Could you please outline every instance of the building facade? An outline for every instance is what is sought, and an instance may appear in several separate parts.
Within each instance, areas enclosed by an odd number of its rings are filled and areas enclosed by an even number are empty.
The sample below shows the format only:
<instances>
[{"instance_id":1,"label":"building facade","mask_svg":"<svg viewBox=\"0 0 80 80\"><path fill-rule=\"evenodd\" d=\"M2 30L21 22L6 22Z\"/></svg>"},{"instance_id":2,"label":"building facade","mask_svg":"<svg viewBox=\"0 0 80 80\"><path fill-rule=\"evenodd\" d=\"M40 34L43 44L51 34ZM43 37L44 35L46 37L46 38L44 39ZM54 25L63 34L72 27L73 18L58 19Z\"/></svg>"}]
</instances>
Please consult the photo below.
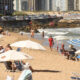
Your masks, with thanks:
<instances>
[{"instance_id":1,"label":"building facade","mask_svg":"<svg viewBox=\"0 0 80 80\"><path fill-rule=\"evenodd\" d=\"M72 0L68 0L68 9L69 11L73 11L74 9L74 2L76 1Z\"/></svg>"},{"instance_id":2,"label":"building facade","mask_svg":"<svg viewBox=\"0 0 80 80\"><path fill-rule=\"evenodd\" d=\"M80 10L80 0L14 0L14 10L17 11L69 11Z\"/></svg>"},{"instance_id":3,"label":"building facade","mask_svg":"<svg viewBox=\"0 0 80 80\"><path fill-rule=\"evenodd\" d=\"M80 0L74 0L74 10L79 11L80 9L79 10L80 6Z\"/></svg>"},{"instance_id":4,"label":"building facade","mask_svg":"<svg viewBox=\"0 0 80 80\"><path fill-rule=\"evenodd\" d=\"M13 8L13 0L0 0L0 14L7 15L12 15L13 11L14 11Z\"/></svg>"},{"instance_id":5,"label":"building facade","mask_svg":"<svg viewBox=\"0 0 80 80\"><path fill-rule=\"evenodd\" d=\"M14 0L14 10L17 11L28 11L29 9L29 5L28 0Z\"/></svg>"},{"instance_id":6,"label":"building facade","mask_svg":"<svg viewBox=\"0 0 80 80\"><path fill-rule=\"evenodd\" d=\"M68 0L68 11L80 11L80 0Z\"/></svg>"}]
</instances>

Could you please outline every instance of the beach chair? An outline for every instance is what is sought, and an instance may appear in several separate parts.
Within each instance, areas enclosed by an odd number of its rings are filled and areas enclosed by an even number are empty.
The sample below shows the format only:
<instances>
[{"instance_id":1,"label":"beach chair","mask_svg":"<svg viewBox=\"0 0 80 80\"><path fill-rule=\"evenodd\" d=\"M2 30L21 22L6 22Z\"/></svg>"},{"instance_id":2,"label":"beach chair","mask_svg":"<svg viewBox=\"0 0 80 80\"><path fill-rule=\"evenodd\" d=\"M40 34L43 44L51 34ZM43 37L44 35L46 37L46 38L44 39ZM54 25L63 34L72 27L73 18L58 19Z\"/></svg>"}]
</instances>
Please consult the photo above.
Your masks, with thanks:
<instances>
[{"instance_id":1,"label":"beach chair","mask_svg":"<svg viewBox=\"0 0 80 80\"><path fill-rule=\"evenodd\" d=\"M80 74L75 72L72 72L73 76L73 77L70 78L73 80L80 80Z\"/></svg>"},{"instance_id":2,"label":"beach chair","mask_svg":"<svg viewBox=\"0 0 80 80\"><path fill-rule=\"evenodd\" d=\"M32 74L31 70L27 69L29 70L23 70L18 80L32 80Z\"/></svg>"},{"instance_id":3,"label":"beach chair","mask_svg":"<svg viewBox=\"0 0 80 80\"><path fill-rule=\"evenodd\" d=\"M22 71L22 63L21 65L20 61L16 61L14 62L15 64L17 69L21 71Z\"/></svg>"}]
</instances>

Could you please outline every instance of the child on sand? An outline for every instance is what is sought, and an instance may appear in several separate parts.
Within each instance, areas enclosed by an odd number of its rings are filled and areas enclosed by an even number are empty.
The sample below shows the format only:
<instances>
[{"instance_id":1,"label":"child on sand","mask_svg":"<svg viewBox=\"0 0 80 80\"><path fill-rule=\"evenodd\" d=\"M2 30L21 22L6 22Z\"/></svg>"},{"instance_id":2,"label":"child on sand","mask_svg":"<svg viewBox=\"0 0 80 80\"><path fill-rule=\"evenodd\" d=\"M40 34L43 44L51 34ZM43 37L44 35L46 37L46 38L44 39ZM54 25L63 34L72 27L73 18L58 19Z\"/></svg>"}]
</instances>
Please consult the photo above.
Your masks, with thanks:
<instances>
[{"instance_id":1,"label":"child on sand","mask_svg":"<svg viewBox=\"0 0 80 80\"><path fill-rule=\"evenodd\" d=\"M31 29L31 37L34 37L34 31L35 30Z\"/></svg>"}]
</instances>

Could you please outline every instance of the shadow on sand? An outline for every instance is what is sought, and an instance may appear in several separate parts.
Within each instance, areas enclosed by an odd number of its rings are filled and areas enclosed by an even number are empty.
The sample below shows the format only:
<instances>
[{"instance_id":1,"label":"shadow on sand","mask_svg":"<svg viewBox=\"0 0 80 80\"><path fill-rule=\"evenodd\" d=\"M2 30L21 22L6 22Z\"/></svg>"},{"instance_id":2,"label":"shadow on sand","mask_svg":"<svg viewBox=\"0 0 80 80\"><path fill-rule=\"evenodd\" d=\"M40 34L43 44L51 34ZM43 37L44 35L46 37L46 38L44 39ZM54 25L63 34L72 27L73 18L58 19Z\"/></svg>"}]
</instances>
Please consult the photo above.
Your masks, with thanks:
<instances>
[{"instance_id":1,"label":"shadow on sand","mask_svg":"<svg viewBox=\"0 0 80 80\"><path fill-rule=\"evenodd\" d=\"M62 71L50 70L34 70L34 72L47 72L58 73Z\"/></svg>"}]
</instances>

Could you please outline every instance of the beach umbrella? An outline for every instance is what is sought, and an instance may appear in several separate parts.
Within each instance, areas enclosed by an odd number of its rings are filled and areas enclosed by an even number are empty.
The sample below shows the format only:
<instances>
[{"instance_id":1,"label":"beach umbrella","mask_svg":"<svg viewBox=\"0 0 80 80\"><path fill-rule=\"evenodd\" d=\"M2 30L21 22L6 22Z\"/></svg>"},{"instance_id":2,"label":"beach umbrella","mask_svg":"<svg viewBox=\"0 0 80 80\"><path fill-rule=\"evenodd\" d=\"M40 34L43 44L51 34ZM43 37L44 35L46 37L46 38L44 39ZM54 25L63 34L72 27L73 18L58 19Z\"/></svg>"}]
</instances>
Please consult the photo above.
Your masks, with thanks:
<instances>
[{"instance_id":1,"label":"beach umbrella","mask_svg":"<svg viewBox=\"0 0 80 80\"><path fill-rule=\"evenodd\" d=\"M38 43L35 42L30 40L26 40L24 41L19 41L12 44L11 45L11 46L18 47L25 47L31 49L37 49L42 50L46 50L43 46Z\"/></svg>"},{"instance_id":2,"label":"beach umbrella","mask_svg":"<svg viewBox=\"0 0 80 80\"><path fill-rule=\"evenodd\" d=\"M24 41L19 41L11 44L10 46L19 47L26 47L27 43L26 45L26 40Z\"/></svg>"},{"instance_id":3,"label":"beach umbrella","mask_svg":"<svg viewBox=\"0 0 80 80\"><path fill-rule=\"evenodd\" d=\"M32 59L32 57L27 54L23 53L24 52L19 52L14 50L10 50L5 52L1 54L0 55L0 62L11 61L24 60L28 59Z\"/></svg>"},{"instance_id":4,"label":"beach umbrella","mask_svg":"<svg viewBox=\"0 0 80 80\"><path fill-rule=\"evenodd\" d=\"M46 50L43 46L38 43L34 42L30 40L26 40L26 45L27 43L26 48L37 49L42 50Z\"/></svg>"},{"instance_id":5,"label":"beach umbrella","mask_svg":"<svg viewBox=\"0 0 80 80\"><path fill-rule=\"evenodd\" d=\"M32 59L32 57L27 54L23 53L24 52L19 52L14 50L10 50L5 52L1 54L0 55L0 62L12 61L12 63L13 64L14 60L15 61L19 61L28 59ZM14 79L14 72L13 73L13 75L12 79ZM13 65L12 65L12 71L13 71L15 70L13 69ZM8 80L9 80L9 79L8 78Z\"/></svg>"},{"instance_id":6,"label":"beach umbrella","mask_svg":"<svg viewBox=\"0 0 80 80\"><path fill-rule=\"evenodd\" d=\"M78 50L74 53L76 54L80 54L80 50Z\"/></svg>"},{"instance_id":7,"label":"beach umbrella","mask_svg":"<svg viewBox=\"0 0 80 80\"><path fill-rule=\"evenodd\" d=\"M66 42L68 42L68 43L73 45L78 46L80 47L80 39L73 39Z\"/></svg>"}]
</instances>

